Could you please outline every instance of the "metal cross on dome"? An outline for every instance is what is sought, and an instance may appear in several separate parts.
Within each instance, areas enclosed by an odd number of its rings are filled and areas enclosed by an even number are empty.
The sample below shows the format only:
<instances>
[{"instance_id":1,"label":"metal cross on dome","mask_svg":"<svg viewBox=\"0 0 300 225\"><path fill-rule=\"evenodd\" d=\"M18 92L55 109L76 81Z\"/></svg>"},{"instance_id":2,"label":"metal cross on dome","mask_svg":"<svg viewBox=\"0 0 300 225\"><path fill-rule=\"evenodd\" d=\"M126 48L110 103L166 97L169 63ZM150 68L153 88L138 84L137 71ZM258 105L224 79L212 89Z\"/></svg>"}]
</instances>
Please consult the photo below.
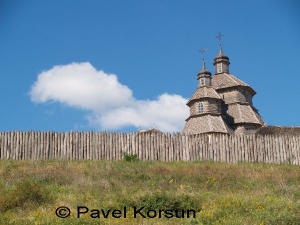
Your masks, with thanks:
<instances>
[{"instance_id":1,"label":"metal cross on dome","mask_svg":"<svg viewBox=\"0 0 300 225\"><path fill-rule=\"evenodd\" d=\"M221 40L224 35L219 32L219 34L215 37L219 39L219 42L221 46Z\"/></svg>"},{"instance_id":2,"label":"metal cross on dome","mask_svg":"<svg viewBox=\"0 0 300 225\"><path fill-rule=\"evenodd\" d=\"M202 57L204 60L204 54L206 50L203 46L202 48L198 51L202 53Z\"/></svg>"}]
</instances>

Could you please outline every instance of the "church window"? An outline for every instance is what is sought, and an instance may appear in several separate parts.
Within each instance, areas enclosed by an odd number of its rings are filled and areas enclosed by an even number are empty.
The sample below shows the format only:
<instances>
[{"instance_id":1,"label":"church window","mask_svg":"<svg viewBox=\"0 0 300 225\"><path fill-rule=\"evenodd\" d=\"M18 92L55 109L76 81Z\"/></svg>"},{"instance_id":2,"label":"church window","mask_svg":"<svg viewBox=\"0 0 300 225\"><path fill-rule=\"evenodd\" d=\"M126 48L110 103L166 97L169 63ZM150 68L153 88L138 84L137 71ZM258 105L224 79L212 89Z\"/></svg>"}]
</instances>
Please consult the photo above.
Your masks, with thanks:
<instances>
[{"instance_id":1,"label":"church window","mask_svg":"<svg viewBox=\"0 0 300 225\"><path fill-rule=\"evenodd\" d=\"M206 79L202 78L200 80L200 86L204 86L205 84L205 80Z\"/></svg>"},{"instance_id":2,"label":"church window","mask_svg":"<svg viewBox=\"0 0 300 225\"><path fill-rule=\"evenodd\" d=\"M203 108L203 104L201 101L198 106L198 110L199 114L203 113L204 109Z\"/></svg>"},{"instance_id":3,"label":"church window","mask_svg":"<svg viewBox=\"0 0 300 225\"><path fill-rule=\"evenodd\" d=\"M217 65L217 73L222 73L223 71L222 65L223 64L219 63Z\"/></svg>"}]
</instances>

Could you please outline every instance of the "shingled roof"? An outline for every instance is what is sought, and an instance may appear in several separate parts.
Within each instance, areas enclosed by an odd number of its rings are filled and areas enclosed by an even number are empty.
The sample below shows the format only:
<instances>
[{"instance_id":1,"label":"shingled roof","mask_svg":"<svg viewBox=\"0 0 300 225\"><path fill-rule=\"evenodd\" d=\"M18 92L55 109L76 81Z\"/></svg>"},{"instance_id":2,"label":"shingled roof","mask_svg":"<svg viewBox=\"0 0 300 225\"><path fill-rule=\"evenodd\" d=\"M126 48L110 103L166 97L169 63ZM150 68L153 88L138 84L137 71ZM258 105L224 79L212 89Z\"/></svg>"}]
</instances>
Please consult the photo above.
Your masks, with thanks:
<instances>
[{"instance_id":1,"label":"shingled roof","mask_svg":"<svg viewBox=\"0 0 300 225\"><path fill-rule=\"evenodd\" d=\"M209 133L232 133L232 131L226 124L220 115L202 115L204 116L192 117L188 118L182 133L188 134Z\"/></svg>"},{"instance_id":2,"label":"shingled roof","mask_svg":"<svg viewBox=\"0 0 300 225\"><path fill-rule=\"evenodd\" d=\"M267 134L274 135L300 135L300 127L296 127L280 126L265 126L260 128L254 133L257 135L269 135Z\"/></svg>"},{"instance_id":3,"label":"shingled roof","mask_svg":"<svg viewBox=\"0 0 300 225\"><path fill-rule=\"evenodd\" d=\"M231 74L223 73L221 74L217 74L212 77L212 87L216 89L217 90L221 89L234 87L238 86L247 87L247 89L249 89L251 94L254 95L257 93L247 84Z\"/></svg>"},{"instance_id":4,"label":"shingled roof","mask_svg":"<svg viewBox=\"0 0 300 225\"><path fill-rule=\"evenodd\" d=\"M265 123L260 116L249 104L244 104L236 103L234 104L229 104L227 109L224 113L229 124L248 123L252 124L256 124L265 125Z\"/></svg>"},{"instance_id":5,"label":"shingled roof","mask_svg":"<svg viewBox=\"0 0 300 225\"><path fill-rule=\"evenodd\" d=\"M201 99L205 98L216 99L222 100L221 96L217 93L213 87L209 86L203 86L198 88L190 99L187 103L188 106L193 100Z\"/></svg>"}]
</instances>

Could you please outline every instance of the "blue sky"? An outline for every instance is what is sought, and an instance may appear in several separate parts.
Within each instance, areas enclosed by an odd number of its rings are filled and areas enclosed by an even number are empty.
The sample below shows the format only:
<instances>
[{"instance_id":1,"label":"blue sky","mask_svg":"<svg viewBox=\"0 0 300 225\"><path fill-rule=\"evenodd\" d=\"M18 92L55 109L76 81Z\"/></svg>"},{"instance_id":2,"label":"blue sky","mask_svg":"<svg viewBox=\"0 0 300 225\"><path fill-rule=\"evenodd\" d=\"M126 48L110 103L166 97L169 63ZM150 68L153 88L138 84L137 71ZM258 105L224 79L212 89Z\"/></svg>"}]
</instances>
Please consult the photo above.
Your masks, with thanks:
<instances>
[{"instance_id":1,"label":"blue sky","mask_svg":"<svg viewBox=\"0 0 300 225\"><path fill-rule=\"evenodd\" d=\"M219 51L219 43L215 37L219 31L225 35L222 41L224 53L230 57L230 73L247 83L257 92L253 100L254 105L268 125L300 126L300 87L300 56L300 3L296 0L211 1L197 0L143 0L77 1L63 0L39 1L41 0L19 1L1 0L0 5L0 63L1 85L0 91L1 111L0 130L43 130L66 131L72 130L119 131L136 131L137 127L146 128L151 127L153 123L163 131L181 131L189 112L186 102L197 88L196 74L201 68L201 55L198 50L203 46L207 49L205 56L207 68L213 73L213 59Z\"/></svg>"}]
</instances>

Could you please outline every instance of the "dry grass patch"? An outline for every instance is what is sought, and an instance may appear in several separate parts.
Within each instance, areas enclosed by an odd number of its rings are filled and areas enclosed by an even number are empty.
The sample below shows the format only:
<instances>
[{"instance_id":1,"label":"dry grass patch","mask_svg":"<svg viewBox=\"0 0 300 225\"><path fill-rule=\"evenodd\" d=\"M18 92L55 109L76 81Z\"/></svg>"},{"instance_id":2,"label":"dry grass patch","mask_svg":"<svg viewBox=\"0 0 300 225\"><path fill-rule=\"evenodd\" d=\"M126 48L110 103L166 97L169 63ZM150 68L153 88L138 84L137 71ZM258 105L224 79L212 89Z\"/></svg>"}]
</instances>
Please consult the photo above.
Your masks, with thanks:
<instances>
[{"instance_id":1,"label":"dry grass patch","mask_svg":"<svg viewBox=\"0 0 300 225\"><path fill-rule=\"evenodd\" d=\"M0 209L0 224L97 224L101 223L106 224L249 224L299 224L300 218L300 167L291 165L257 164L242 163L236 164L208 162L172 162L168 163L156 162L143 162L135 161L131 162L117 161L113 162L103 161L9 161L1 160L0 165ZM67 205L74 213L78 205L85 205L92 208L111 209L136 206L144 206L149 208L170 207L192 207L197 209L197 218L181 220L177 219L119 219L105 219L93 220L87 216L85 219L77 219L75 215L67 219L60 219L55 216L55 208L62 205ZM131 210L128 215L133 215Z\"/></svg>"}]
</instances>

